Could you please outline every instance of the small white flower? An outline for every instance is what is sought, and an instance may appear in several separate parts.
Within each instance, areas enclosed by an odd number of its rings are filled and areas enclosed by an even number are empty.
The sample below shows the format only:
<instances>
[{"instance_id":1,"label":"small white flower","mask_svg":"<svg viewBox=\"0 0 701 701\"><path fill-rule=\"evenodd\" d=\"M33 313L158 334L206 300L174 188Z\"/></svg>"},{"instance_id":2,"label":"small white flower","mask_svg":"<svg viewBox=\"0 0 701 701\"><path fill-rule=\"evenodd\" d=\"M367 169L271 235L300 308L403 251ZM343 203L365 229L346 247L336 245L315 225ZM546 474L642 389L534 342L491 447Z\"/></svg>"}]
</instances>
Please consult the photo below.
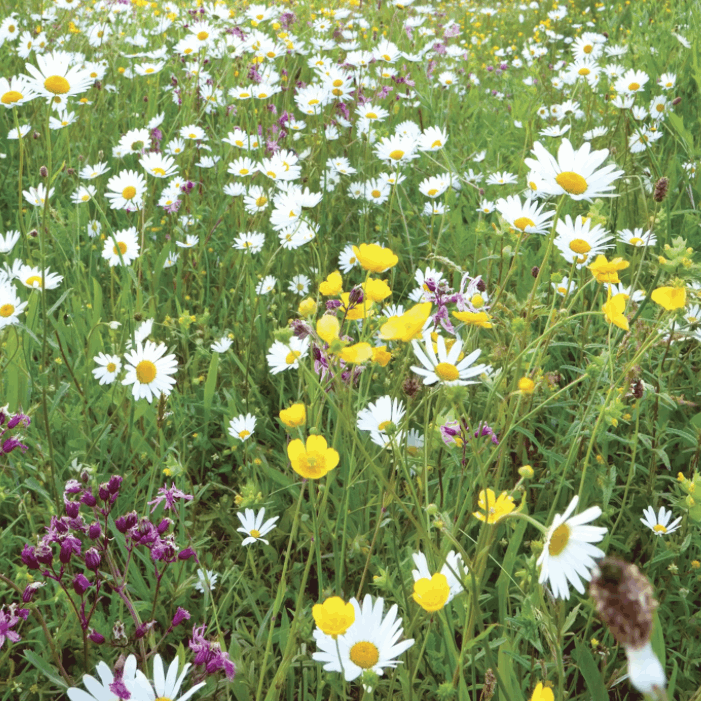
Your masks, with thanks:
<instances>
[{"instance_id":1,"label":"small white flower","mask_svg":"<svg viewBox=\"0 0 701 701\"><path fill-rule=\"evenodd\" d=\"M246 509L243 515L240 513L236 513L242 525L237 531L244 533L248 536L242 541L241 545L244 546L251 544L259 540L268 545L268 541L262 537L274 528L276 523L280 518L276 516L264 522L265 508L262 508L256 515L252 509Z\"/></svg>"},{"instance_id":2,"label":"small white flower","mask_svg":"<svg viewBox=\"0 0 701 701\"><path fill-rule=\"evenodd\" d=\"M679 529L683 517L679 517L670 524L673 514L671 510L666 510L664 506L660 508L659 515L656 516L652 506L648 506L643 512L645 517L639 520L653 531L659 537L669 534Z\"/></svg>"},{"instance_id":3,"label":"small white flower","mask_svg":"<svg viewBox=\"0 0 701 701\"><path fill-rule=\"evenodd\" d=\"M231 348L233 343L232 339L231 339L226 336L224 336L218 340L211 345L211 351L218 353L224 353Z\"/></svg>"}]
</instances>

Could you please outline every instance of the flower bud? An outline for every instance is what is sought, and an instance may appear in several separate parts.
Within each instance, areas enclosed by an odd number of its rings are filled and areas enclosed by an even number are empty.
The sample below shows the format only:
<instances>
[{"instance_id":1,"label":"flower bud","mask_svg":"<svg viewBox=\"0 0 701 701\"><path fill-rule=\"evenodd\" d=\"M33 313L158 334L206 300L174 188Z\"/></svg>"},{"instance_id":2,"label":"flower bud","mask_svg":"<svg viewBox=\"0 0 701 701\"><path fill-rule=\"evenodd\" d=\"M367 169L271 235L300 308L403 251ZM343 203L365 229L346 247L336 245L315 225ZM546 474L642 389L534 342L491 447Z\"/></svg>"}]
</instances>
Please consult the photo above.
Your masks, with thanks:
<instances>
[{"instance_id":1,"label":"flower bud","mask_svg":"<svg viewBox=\"0 0 701 701\"><path fill-rule=\"evenodd\" d=\"M53 561L53 552L52 548L48 545L44 544L39 544L35 551L38 562L45 565L51 565Z\"/></svg>"},{"instance_id":2,"label":"flower bud","mask_svg":"<svg viewBox=\"0 0 701 701\"><path fill-rule=\"evenodd\" d=\"M189 620L191 616L188 611L180 607L178 607L174 616L171 624L171 628L175 628L177 626L185 620Z\"/></svg>"},{"instance_id":3,"label":"flower bud","mask_svg":"<svg viewBox=\"0 0 701 701\"><path fill-rule=\"evenodd\" d=\"M102 530L101 526L98 521L94 521L88 528L88 535L91 540L95 540L99 538L102 534Z\"/></svg>"},{"instance_id":4,"label":"flower bud","mask_svg":"<svg viewBox=\"0 0 701 701\"><path fill-rule=\"evenodd\" d=\"M77 518L79 515L79 509L80 505L79 502L75 502L66 500L64 500L64 504L67 516L71 518Z\"/></svg>"},{"instance_id":5,"label":"flower bud","mask_svg":"<svg viewBox=\"0 0 701 701\"><path fill-rule=\"evenodd\" d=\"M98 492L99 498L104 501L109 500L110 496L108 487L108 483L103 483L99 485Z\"/></svg>"},{"instance_id":6,"label":"flower bud","mask_svg":"<svg viewBox=\"0 0 701 701\"><path fill-rule=\"evenodd\" d=\"M40 168L39 173L42 178L44 178L48 177L48 171L47 167L42 165Z\"/></svg>"},{"instance_id":7,"label":"flower bud","mask_svg":"<svg viewBox=\"0 0 701 701\"><path fill-rule=\"evenodd\" d=\"M85 554L85 564L88 569L92 571L97 571L100 565L101 561L101 556L98 550L94 547L87 550Z\"/></svg>"},{"instance_id":8,"label":"flower bud","mask_svg":"<svg viewBox=\"0 0 701 701\"><path fill-rule=\"evenodd\" d=\"M91 629L91 631L87 637L94 643L99 645L105 643L105 637L95 630L95 629Z\"/></svg>"},{"instance_id":9,"label":"flower bud","mask_svg":"<svg viewBox=\"0 0 701 701\"><path fill-rule=\"evenodd\" d=\"M521 477L525 479L532 479L534 476L534 471L532 465L525 465L519 468L518 472Z\"/></svg>"},{"instance_id":10,"label":"flower bud","mask_svg":"<svg viewBox=\"0 0 701 701\"><path fill-rule=\"evenodd\" d=\"M116 494L119 490L123 480L122 476L114 475L108 480L107 487L111 495L112 494Z\"/></svg>"},{"instance_id":11,"label":"flower bud","mask_svg":"<svg viewBox=\"0 0 701 701\"><path fill-rule=\"evenodd\" d=\"M361 287L355 287L350 291L348 301L348 306L355 306L362 303L364 298L364 294Z\"/></svg>"},{"instance_id":12,"label":"flower bud","mask_svg":"<svg viewBox=\"0 0 701 701\"><path fill-rule=\"evenodd\" d=\"M32 601L37 590L45 585L43 582L34 582L27 585L23 593L22 597L23 603L29 603Z\"/></svg>"},{"instance_id":13,"label":"flower bud","mask_svg":"<svg viewBox=\"0 0 701 701\"><path fill-rule=\"evenodd\" d=\"M189 547L178 553L178 560L186 560L190 558L194 558L196 562L198 562L195 551Z\"/></svg>"},{"instance_id":14,"label":"flower bud","mask_svg":"<svg viewBox=\"0 0 701 701\"><path fill-rule=\"evenodd\" d=\"M164 532L172 525L173 521L169 518L165 518L157 525L157 531L159 535L163 535Z\"/></svg>"},{"instance_id":15,"label":"flower bud","mask_svg":"<svg viewBox=\"0 0 701 701\"><path fill-rule=\"evenodd\" d=\"M72 584L75 593L81 596L92 586L91 582L81 573L78 573L73 579Z\"/></svg>"},{"instance_id":16,"label":"flower bud","mask_svg":"<svg viewBox=\"0 0 701 701\"><path fill-rule=\"evenodd\" d=\"M72 479L67 481L64 487L64 494L76 494L80 492L82 488L80 484L77 480Z\"/></svg>"},{"instance_id":17,"label":"flower bud","mask_svg":"<svg viewBox=\"0 0 701 701\"><path fill-rule=\"evenodd\" d=\"M97 505L97 501L95 497L90 491L85 491L81 496L81 503L91 508Z\"/></svg>"},{"instance_id":18,"label":"flower bud","mask_svg":"<svg viewBox=\"0 0 701 701\"><path fill-rule=\"evenodd\" d=\"M135 510L123 516L118 517L115 521L115 525L120 532L124 534L128 530L136 525L138 521L138 516Z\"/></svg>"},{"instance_id":19,"label":"flower bud","mask_svg":"<svg viewBox=\"0 0 701 701\"><path fill-rule=\"evenodd\" d=\"M35 553L36 548L27 544L26 543L21 554L21 559L24 565L33 570L40 569L40 565Z\"/></svg>"}]
</instances>

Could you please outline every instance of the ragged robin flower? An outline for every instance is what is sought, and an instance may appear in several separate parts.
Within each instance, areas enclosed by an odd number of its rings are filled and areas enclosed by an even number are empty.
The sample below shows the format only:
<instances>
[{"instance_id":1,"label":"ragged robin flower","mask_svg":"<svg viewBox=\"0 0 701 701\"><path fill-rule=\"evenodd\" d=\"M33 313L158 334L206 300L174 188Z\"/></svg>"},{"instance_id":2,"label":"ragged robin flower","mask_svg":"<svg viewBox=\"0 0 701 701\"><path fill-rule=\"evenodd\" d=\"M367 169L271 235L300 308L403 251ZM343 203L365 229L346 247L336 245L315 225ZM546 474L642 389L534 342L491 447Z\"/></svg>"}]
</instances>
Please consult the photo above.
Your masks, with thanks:
<instances>
[{"instance_id":1,"label":"ragged robin flower","mask_svg":"<svg viewBox=\"0 0 701 701\"><path fill-rule=\"evenodd\" d=\"M515 506L513 498L505 492L502 492L498 498L492 489L480 490L478 505L485 513L479 511L472 514L479 520L491 524L495 524L514 510Z\"/></svg>"},{"instance_id":2,"label":"ragged robin flower","mask_svg":"<svg viewBox=\"0 0 701 701\"><path fill-rule=\"evenodd\" d=\"M355 620L355 609L351 603L345 603L342 598L335 596L327 599L321 604L313 605L312 614L315 622L318 628L325 634L335 638L345 633Z\"/></svg>"}]
</instances>

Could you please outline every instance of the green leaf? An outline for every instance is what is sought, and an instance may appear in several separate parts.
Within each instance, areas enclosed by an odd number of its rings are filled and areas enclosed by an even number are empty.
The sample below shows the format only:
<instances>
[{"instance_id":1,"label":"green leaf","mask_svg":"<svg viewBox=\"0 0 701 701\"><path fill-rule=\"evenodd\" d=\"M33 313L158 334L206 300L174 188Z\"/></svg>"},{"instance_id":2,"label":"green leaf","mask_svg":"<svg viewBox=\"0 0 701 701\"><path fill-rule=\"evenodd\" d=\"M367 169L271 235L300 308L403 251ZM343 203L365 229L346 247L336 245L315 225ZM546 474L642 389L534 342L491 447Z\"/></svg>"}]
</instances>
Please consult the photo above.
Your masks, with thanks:
<instances>
[{"instance_id":1,"label":"green leaf","mask_svg":"<svg viewBox=\"0 0 701 701\"><path fill-rule=\"evenodd\" d=\"M574 656L576 660L589 692L593 701L608 701L608 694L604 680L594 660L591 652L585 644L577 642Z\"/></svg>"},{"instance_id":2,"label":"green leaf","mask_svg":"<svg viewBox=\"0 0 701 701\"><path fill-rule=\"evenodd\" d=\"M61 676L56 668L37 655L32 651L26 648L23 653L25 659L37 669L54 684L64 689L68 689L68 686Z\"/></svg>"},{"instance_id":3,"label":"green leaf","mask_svg":"<svg viewBox=\"0 0 701 701\"><path fill-rule=\"evenodd\" d=\"M651 644L654 652L661 663L663 668L665 667L666 657L666 652L662 626L660 622L658 613L656 610L653 615L653 628L651 638Z\"/></svg>"},{"instance_id":4,"label":"green leaf","mask_svg":"<svg viewBox=\"0 0 701 701\"><path fill-rule=\"evenodd\" d=\"M210 363L204 389L204 420L205 426L207 425L216 387L219 358L219 353L213 353Z\"/></svg>"}]
</instances>

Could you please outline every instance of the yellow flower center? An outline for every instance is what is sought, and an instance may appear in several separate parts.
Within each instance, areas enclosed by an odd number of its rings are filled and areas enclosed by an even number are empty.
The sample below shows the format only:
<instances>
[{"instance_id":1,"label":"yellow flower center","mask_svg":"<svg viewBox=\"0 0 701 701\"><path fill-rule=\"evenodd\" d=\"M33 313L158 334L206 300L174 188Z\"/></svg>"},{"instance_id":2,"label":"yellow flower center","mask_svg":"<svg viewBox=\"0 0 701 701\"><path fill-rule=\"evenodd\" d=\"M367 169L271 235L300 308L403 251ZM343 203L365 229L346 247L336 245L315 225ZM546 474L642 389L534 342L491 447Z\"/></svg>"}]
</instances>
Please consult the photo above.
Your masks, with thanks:
<instances>
[{"instance_id":1,"label":"yellow flower center","mask_svg":"<svg viewBox=\"0 0 701 701\"><path fill-rule=\"evenodd\" d=\"M317 99L313 99L308 102L309 105L314 105L319 104L319 100Z\"/></svg>"},{"instance_id":2,"label":"yellow flower center","mask_svg":"<svg viewBox=\"0 0 701 701\"><path fill-rule=\"evenodd\" d=\"M107 373L108 372L113 373L115 372L117 367L115 363L109 362L106 366Z\"/></svg>"},{"instance_id":3,"label":"yellow flower center","mask_svg":"<svg viewBox=\"0 0 701 701\"><path fill-rule=\"evenodd\" d=\"M528 185L532 191L537 191L537 184L533 181L529 181Z\"/></svg>"},{"instance_id":4,"label":"yellow flower center","mask_svg":"<svg viewBox=\"0 0 701 701\"><path fill-rule=\"evenodd\" d=\"M658 103L656 106L656 111L660 112L660 113L664 111L665 107L665 105L661 103Z\"/></svg>"},{"instance_id":5,"label":"yellow flower center","mask_svg":"<svg viewBox=\"0 0 701 701\"><path fill-rule=\"evenodd\" d=\"M580 255L589 253L591 250L591 245L586 241L582 239L575 239L569 243L569 247L572 251Z\"/></svg>"},{"instance_id":6,"label":"yellow flower center","mask_svg":"<svg viewBox=\"0 0 701 701\"><path fill-rule=\"evenodd\" d=\"M287 365L291 365L295 363L297 359L301 354L299 351L292 351L287 354L285 361Z\"/></svg>"},{"instance_id":7,"label":"yellow flower center","mask_svg":"<svg viewBox=\"0 0 701 701\"><path fill-rule=\"evenodd\" d=\"M567 288L562 286L558 286L557 290L560 294L565 295L567 294Z\"/></svg>"},{"instance_id":8,"label":"yellow flower center","mask_svg":"<svg viewBox=\"0 0 701 701\"><path fill-rule=\"evenodd\" d=\"M136 188L132 186L128 186L123 189L122 194L123 198L127 200L131 200L136 196L137 192Z\"/></svg>"},{"instance_id":9,"label":"yellow flower center","mask_svg":"<svg viewBox=\"0 0 701 701\"><path fill-rule=\"evenodd\" d=\"M459 372L456 366L445 362L440 362L435 368L435 372L441 381L453 381L459 379Z\"/></svg>"},{"instance_id":10,"label":"yellow flower center","mask_svg":"<svg viewBox=\"0 0 701 701\"><path fill-rule=\"evenodd\" d=\"M581 76L586 76L590 74L591 73L590 69L586 68L587 67L583 67L579 69L578 74Z\"/></svg>"},{"instance_id":11,"label":"yellow flower center","mask_svg":"<svg viewBox=\"0 0 701 701\"><path fill-rule=\"evenodd\" d=\"M378 198L381 196L381 192L377 189L373 189L375 190L372 190L371 194L374 198Z\"/></svg>"},{"instance_id":12,"label":"yellow flower center","mask_svg":"<svg viewBox=\"0 0 701 701\"><path fill-rule=\"evenodd\" d=\"M566 523L562 523L552 534L548 548L549 555L555 557L561 554L569 542L570 534L570 528Z\"/></svg>"},{"instance_id":13,"label":"yellow flower center","mask_svg":"<svg viewBox=\"0 0 701 701\"><path fill-rule=\"evenodd\" d=\"M636 82L633 82L629 84L628 89L631 91L636 91L640 89L640 84Z\"/></svg>"},{"instance_id":14,"label":"yellow flower center","mask_svg":"<svg viewBox=\"0 0 701 701\"><path fill-rule=\"evenodd\" d=\"M136 367L136 376L138 381L143 384L150 384L156 377L157 373L157 369L154 363L148 360L141 360Z\"/></svg>"},{"instance_id":15,"label":"yellow flower center","mask_svg":"<svg viewBox=\"0 0 701 701\"><path fill-rule=\"evenodd\" d=\"M436 140L432 143L431 148L437 148L442 146L442 144L441 140Z\"/></svg>"},{"instance_id":16,"label":"yellow flower center","mask_svg":"<svg viewBox=\"0 0 701 701\"><path fill-rule=\"evenodd\" d=\"M11 90L5 93L0 100L3 104L7 105L12 104L19 101L23 99L23 95L16 91Z\"/></svg>"},{"instance_id":17,"label":"yellow flower center","mask_svg":"<svg viewBox=\"0 0 701 701\"><path fill-rule=\"evenodd\" d=\"M86 202L90 200L90 195L88 194L83 194L81 198L81 201Z\"/></svg>"},{"instance_id":18,"label":"yellow flower center","mask_svg":"<svg viewBox=\"0 0 701 701\"><path fill-rule=\"evenodd\" d=\"M189 135L189 138L192 139L197 139L197 134L193 132L192 131Z\"/></svg>"},{"instance_id":19,"label":"yellow flower center","mask_svg":"<svg viewBox=\"0 0 701 701\"><path fill-rule=\"evenodd\" d=\"M351 649L349 655L352 662L359 667L363 669L369 669L376 665L379 659L379 649L372 643L363 641L355 644Z\"/></svg>"},{"instance_id":20,"label":"yellow flower center","mask_svg":"<svg viewBox=\"0 0 701 701\"><path fill-rule=\"evenodd\" d=\"M145 69L145 73L148 74L149 74L153 73L155 69L151 67Z\"/></svg>"},{"instance_id":21,"label":"yellow flower center","mask_svg":"<svg viewBox=\"0 0 701 701\"><path fill-rule=\"evenodd\" d=\"M381 422L378 426L378 430L381 431L385 431L390 424L393 423L389 420L385 420L387 421Z\"/></svg>"},{"instance_id":22,"label":"yellow flower center","mask_svg":"<svg viewBox=\"0 0 701 701\"><path fill-rule=\"evenodd\" d=\"M61 95L67 93L70 89L70 84L63 76L50 76L45 80L44 85L45 89L56 95Z\"/></svg>"},{"instance_id":23,"label":"yellow flower center","mask_svg":"<svg viewBox=\"0 0 701 701\"><path fill-rule=\"evenodd\" d=\"M251 529L253 530L249 531L249 535L255 538L259 538L261 534L259 533L261 532L255 529Z\"/></svg>"},{"instance_id":24,"label":"yellow flower center","mask_svg":"<svg viewBox=\"0 0 701 701\"><path fill-rule=\"evenodd\" d=\"M644 242L642 238L636 237L632 237L629 241L630 244L637 246L642 245Z\"/></svg>"},{"instance_id":25,"label":"yellow flower center","mask_svg":"<svg viewBox=\"0 0 701 701\"><path fill-rule=\"evenodd\" d=\"M15 308L13 305L8 303L0 306L0 317L6 318L11 317L15 310Z\"/></svg>"},{"instance_id":26,"label":"yellow flower center","mask_svg":"<svg viewBox=\"0 0 701 701\"><path fill-rule=\"evenodd\" d=\"M243 429L245 430L240 431L238 435L238 437L242 440L243 440L252 434L247 430Z\"/></svg>"},{"instance_id":27,"label":"yellow flower center","mask_svg":"<svg viewBox=\"0 0 701 701\"><path fill-rule=\"evenodd\" d=\"M28 286L33 287L37 284L40 288L41 286L42 280L41 276L40 276L35 275L28 278L27 277L26 284Z\"/></svg>"},{"instance_id":28,"label":"yellow flower center","mask_svg":"<svg viewBox=\"0 0 701 701\"><path fill-rule=\"evenodd\" d=\"M404 151L402 150L397 149L392 151L389 155L390 159L397 161L401 159L404 155Z\"/></svg>"},{"instance_id":29,"label":"yellow flower center","mask_svg":"<svg viewBox=\"0 0 701 701\"><path fill-rule=\"evenodd\" d=\"M152 173L156 175L163 176L165 176L166 173L164 169L159 167L156 167L152 169Z\"/></svg>"},{"instance_id":30,"label":"yellow flower center","mask_svg":"<svg viewBox=\"0 0 701 701\"><path fill-rule=\"evenodd\" d=\"M430 196L434 196L436 195L438 191L436 188L429 189L427 194Z\"/></svg>"},{"instance_id":31,"label":"yellow flower center","mask_svg":"<svg viewBox=\"0 0 701 701\"><path fill-rule=\"evenodd\" d=\"M660 524L656 524L653 528L652 530L657 533L667 533L667 529L664 525Z\"/></svg>"},{"instance_id":32,"label":"yellow flower center","mask_svg":"<svg viewBox=\"0 0 701 701\"><path fill-rule=\"evenodd\" d=\"M268 200L266 196L261 196L256 199L255 203L257 207L262 207L266 205Z\"/></svg>"},{"instance_id":33,"label":"yellow flower center","mask_svg":"<svg viewBox=\"0 0 701 701\"><path fill-rule=\"evenodd\" d=\"M535 223L529 218L524 216L517 218L514 222L514 226L524 232L527 227L535 227Z\"/></svg>"},{"instance_id":34,"label":"yellow flower center","mask_svg":"<svg viewBox=\"0 0 701 701\"><path fill-rule=\"evenodd\" d=\"M117 255L121 254L122 256L126 254L127 250L127 245L123 242L118 242L116 246L113 247L113 251L115 255Z\"/></svg>"},{"instance_id":35,"label":"yellow flower center","mask_svg":"<svg viewBox=\"0 0 701 701\"><path fill-rule=\"evenodd\" d=\"M585 179L580 175L571 171L561 172L556 178L556 181L567 193L575 195L583 194L587 190L588 185Z\"/></svg>"},{"instance_id":36,"label":"yellow flower center","mask_svg":"<svg viewBox=\"0 0 701 701\"><path fill-rule=\"evenodd\" d=\"M593 51L593 45L589 44L583 47L583 49L584 53L589 54Z\"/></svg>"},{"instance_id":37,"label":"yellow flower center","mask_svg":"<svg viewBox=\"0 0 701 701\"><path fill-rule=\"evenodd\" d=\"M378 115L374 112L369 112L365 115L367 119L378 119Z\"/></svg>"},{"instance_id":38,"label":"yellow flower center","mask_svg":"<svg viewBox=\"0 0 701 701\"><path fill-rule=\"evenodd\" d=\"M209 33L205 31L200 31L197 35L198 40L202 41L206 40L209 36Z\"/></svg>"}]
</instances>

